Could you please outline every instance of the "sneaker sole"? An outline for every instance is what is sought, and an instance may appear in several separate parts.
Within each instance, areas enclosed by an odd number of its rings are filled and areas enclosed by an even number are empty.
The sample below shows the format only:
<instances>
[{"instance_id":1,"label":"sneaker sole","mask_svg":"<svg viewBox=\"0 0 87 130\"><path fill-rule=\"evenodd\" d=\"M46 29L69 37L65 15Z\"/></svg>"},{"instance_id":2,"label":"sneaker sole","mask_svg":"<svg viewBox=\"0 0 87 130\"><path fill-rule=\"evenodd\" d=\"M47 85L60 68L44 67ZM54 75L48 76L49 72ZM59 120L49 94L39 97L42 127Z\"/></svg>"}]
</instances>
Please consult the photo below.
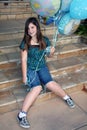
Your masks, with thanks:
<instances>
[{"instance_id":1,"label":"sneaker sole","mask_svg":"<svg viewBox=\"0 0 87 130\"><path fill-rule=\"evenodd\" d=\"M74 106L68 106L71 108L75 108L75 104Z\"/></svg>"},{"instance_id":2,"label":"sneaker sole","mask_svg":"<svg viewBox=\"0 0 87 130\"><path fill-rule=\"evenodd\" d=\"M24 126L20 124L21 127L24 128L30 128L30 126Z\"/></svg>"}]
</instances>

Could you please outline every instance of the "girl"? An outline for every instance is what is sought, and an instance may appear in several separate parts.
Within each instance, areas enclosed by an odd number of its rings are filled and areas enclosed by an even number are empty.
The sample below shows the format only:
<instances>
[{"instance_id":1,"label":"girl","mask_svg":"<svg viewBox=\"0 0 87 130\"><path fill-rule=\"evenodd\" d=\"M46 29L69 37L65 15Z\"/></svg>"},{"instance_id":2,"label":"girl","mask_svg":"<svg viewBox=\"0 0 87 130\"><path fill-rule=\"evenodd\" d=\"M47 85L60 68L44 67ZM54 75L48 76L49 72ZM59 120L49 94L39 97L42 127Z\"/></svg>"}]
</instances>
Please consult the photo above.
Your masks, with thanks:
<instances>
[{"instance_id":1,"label":"girl","mask_svg":"<svg viewBox=\"0 0 87 130\"><path fill-rule=\"evenodd\" d=\"M32 90L28 92L24 100L23 107L22 105L22 110L18 113L17 118L21 127L28 128L31 126L27 120L27 113L31 106L35 101L38 96L42 90L41 82L42 83L46 86L47 90L48 89L55 93L57 95L61 97L66 102L69 107L74 108L75 105L73 101L70 96L68 96L65 92L60 86L59 84L58 84L54 81L53 80L49 72L48 68L46 64L45 55L48 54L47 56L50 57L54 54L55 50L55 48L51 46L51 44L48 38L43 36L42 35L38 21L35 17L28 18L25 24L25 30L24 37L20 45L21 53L22 72L23 79L23 83L28 84L31 89ZM47 47L50 47L50 50L49 48L47 52ZM48 52L50 53L47 53Z\"/></svg>"}]
</instances>

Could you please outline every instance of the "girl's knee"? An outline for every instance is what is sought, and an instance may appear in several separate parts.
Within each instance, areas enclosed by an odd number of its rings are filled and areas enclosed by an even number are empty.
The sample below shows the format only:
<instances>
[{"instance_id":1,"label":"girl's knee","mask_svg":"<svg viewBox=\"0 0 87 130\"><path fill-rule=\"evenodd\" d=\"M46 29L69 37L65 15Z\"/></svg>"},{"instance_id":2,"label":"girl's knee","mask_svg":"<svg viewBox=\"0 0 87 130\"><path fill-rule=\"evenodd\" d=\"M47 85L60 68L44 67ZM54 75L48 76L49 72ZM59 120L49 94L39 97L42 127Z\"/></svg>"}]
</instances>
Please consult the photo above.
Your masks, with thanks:
<instances>
[{"instance_id":1,"label":"girl's knee","mask_svg":"<svg viewBox=\"0 0 87 130\"><path fill-rule=\"evenodd\" d=\"M32 90L35 91L41 91L42 90L42 86L35 86L37 87L33 87Z\"/></svg>"}]
</instances>

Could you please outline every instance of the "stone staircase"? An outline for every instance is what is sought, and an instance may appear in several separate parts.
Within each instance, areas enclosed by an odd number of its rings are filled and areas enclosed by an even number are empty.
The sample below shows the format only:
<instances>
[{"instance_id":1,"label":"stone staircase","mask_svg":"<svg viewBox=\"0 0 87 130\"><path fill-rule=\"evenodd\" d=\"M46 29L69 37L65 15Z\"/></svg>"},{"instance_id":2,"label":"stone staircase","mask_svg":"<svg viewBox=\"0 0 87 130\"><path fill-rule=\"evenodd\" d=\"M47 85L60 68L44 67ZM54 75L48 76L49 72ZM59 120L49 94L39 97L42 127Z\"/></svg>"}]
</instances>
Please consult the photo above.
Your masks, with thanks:
<instances>
[{"instance_id":1,"label":"stone staircase","mask_svg":"<svg viewBox=\"0 0 87 130\"><path fill-rule=\"evenodd\" d=\"M31 10L29 0L23 1L18 1L14 0L14 1L12 0L10 1L11 0L7 1L2 2L4 1L2 0L0 2L0 20L5 20L9 19L7 20L13 19L17 19L15 20L19 19L23 19L24 18L25 19L31 16L35 16L34 15L36 16L36 13L32 12L32 8Z\"/></svg>"},{"instance_id":2,"label":"stone staircase","mask_svg":"<svg viewBox=\"0 0 87 130\"><path fill-rule=\"evenodd\" d=\"M21 72L20 51L18 45L19 47L24 31L24 25L25 21L28 17L33 16L37 17L37 14L33 12L33 11L30 6L29 1L25 0L26 1L0 1L0 114L17 109L19 109L24 98L27 92L27 87L24 87L21 80L22 79ZM77 36L74 34L70 36L59 36L58 39L56 47L56 51L53 57L54 58L47 59L47 63L51 73L55 81L59 83L66 92L70 93L81 90L81 88L82 90L84 85L87 85L87 39L83 37ZM41 29L43 34L49 37L51 41L52 41L54 33L55 30L53 25L46 26L41 24ZM40 95L36 101L35 104L39 103L48 99L55 97L55 95L47 90L46 89L46 93L44 93L45 89Z\"/></svg>"}]
</instances>

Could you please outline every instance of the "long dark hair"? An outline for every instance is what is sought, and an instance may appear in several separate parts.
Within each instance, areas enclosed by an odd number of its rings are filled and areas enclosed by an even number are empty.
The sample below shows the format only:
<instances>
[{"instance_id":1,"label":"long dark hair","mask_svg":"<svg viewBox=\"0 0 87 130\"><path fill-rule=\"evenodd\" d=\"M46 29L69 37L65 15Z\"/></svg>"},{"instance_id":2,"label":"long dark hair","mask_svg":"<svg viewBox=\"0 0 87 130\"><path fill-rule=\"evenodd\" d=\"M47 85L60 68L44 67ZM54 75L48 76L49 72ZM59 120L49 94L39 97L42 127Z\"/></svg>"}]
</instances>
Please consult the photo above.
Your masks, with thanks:
<instances>
[{"instance_id":1,"label":"long dark hair","mask_svg":"<svg viewBox=\"0 0 87 130\"><path fill-rule=\"evenodd\" d=\"M39 43L40 47L40 49L44 49L46 47L46 43L45 45L43 38L40 27L38 20L34 17L31 17L27 19L25 23L25 28L23 40L25 43L25 48L28 48L30 44L31 38L32 38L28 33L28 27L30 23L34 24L36 26L37 30L37 42Z\"/></svg>"}]
</instances>

